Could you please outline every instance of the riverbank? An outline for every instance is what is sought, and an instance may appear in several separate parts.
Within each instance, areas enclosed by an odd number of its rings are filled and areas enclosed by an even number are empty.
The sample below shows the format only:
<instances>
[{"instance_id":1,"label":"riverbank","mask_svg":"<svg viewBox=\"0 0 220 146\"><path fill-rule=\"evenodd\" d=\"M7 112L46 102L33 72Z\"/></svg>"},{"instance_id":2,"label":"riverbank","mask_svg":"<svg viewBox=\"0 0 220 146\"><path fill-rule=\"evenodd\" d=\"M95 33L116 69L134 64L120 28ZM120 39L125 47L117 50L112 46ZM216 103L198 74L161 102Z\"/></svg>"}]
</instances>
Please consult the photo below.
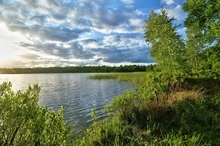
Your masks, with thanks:
<instances>
[{"instance_id":1,"label":"riverbank","mask_svg":"<svg viewBox=\"0 0 220 146\"><path fill-rule=\"evenodd\" d=\"M149 86L150 81L142 81L145 83L134 91L127 91L121 95L114 98L111 104L107 105L105 109L110 116L106 120L99 122L95 122L92 127L85 131L82 137L80 137L75 141L74 145L135 145L139 146L150 145L196 145L216 145L220 144L219 132L220 128L220 93L218 89L220 88L217 80L207 79L200 80L196 79L186 80L169 88L171 91L164 90L161 92L156 92L152 93ZM145 79L152 80L151 76L157 74L153 72L151 73L145 73ZM210 80L212 83L211 87L209 86ZM100 76L101 79L106 77ZM93 111L94 118L95 112Z\"/></svg>"}]
</instances>

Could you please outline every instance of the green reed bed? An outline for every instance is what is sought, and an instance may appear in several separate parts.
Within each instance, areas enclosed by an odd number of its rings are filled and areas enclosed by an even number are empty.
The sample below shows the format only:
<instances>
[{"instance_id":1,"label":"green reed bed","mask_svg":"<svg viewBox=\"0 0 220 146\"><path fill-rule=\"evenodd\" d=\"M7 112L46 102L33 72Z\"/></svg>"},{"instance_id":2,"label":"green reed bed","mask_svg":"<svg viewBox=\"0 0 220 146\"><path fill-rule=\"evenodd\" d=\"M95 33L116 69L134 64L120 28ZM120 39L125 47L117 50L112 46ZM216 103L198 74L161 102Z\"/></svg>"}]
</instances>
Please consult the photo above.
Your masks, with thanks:
<instances>
[{"instance_id":1,"label":"green reed bed","mask_svg":"<svg viewBox=\"0 0 220 146\"><path fill-rule=\"evenodd\" d=\"M97 74L89 76L89 79L95 79L99 80L106 79L115 79L119 81L129 82L130 83L137 84L144 80L146 73L144 72L136 72L132 73L113 73Z\"/></svg>"}]
</instances>

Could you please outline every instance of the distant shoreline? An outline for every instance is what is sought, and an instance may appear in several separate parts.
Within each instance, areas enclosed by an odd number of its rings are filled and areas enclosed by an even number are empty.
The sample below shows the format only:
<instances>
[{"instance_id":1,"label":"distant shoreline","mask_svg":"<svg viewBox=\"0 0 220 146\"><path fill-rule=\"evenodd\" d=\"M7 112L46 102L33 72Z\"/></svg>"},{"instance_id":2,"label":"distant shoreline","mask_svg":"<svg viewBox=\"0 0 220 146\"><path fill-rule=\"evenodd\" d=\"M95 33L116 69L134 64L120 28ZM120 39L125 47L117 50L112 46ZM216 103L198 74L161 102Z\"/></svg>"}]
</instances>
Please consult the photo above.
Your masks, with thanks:
<instances>
[{"instance_id":1,"label":"distant shoreline","mask_svg":"<svg viewBox=\"0 0 220 146\"><path fill-rule=\"evenodd\" d=\"M0 68L0 74L28 74L53 73L105 73L112 72L110 73L117 72L144 72L147 70L152 70L154 66L152 65L148 66L132 65L126 65L124 66L119 66L115 67L109 66L78 66L60 67L47 67L29 68Z\"/></svg>"}]
</instances>

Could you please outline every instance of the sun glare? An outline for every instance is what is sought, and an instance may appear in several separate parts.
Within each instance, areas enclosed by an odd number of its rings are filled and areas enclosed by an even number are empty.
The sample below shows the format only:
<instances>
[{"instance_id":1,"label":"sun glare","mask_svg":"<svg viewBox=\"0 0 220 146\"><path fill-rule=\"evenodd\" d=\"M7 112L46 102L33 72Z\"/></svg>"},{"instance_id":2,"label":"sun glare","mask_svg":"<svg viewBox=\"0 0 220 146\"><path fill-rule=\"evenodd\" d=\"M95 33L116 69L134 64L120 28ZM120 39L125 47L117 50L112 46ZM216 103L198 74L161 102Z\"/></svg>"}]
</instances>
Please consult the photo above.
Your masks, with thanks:
<instances>
[{"instance_id":1,"label":"sun glare","mask_svg":"<svg viewBox=\"0 0 220 146\"><path fill-rule=\"evenodd\" d=\"M8 65L12 64L10 63L14 61L12 60L16 60L20 54L21 53L17 50L19 49L15 49L14 46L9 44L9 42L0 39L0 45L1 43L0 52L0 68L11 67L9 66Z\"/></svg>"},{"instance_id":2,"label":"sun glare","mask_svg":"<svg viewBox=\"0 0 220 146\"><path fill-rule=\"evenodd\" d=\"M17 57L22 54L22 51L19 45L18 47L17 44L19 44L19 42L23 42L25 41L24 36L17 32L13 32L9 31L5 24L1 23L0 24L0 37L1 35L0 42L1 46L0 47L0 68L5 67L11 67L9 66L5 66L7 65L5 64L10 65L12 61L20 57Z\"/></svg>"}]
</instances>

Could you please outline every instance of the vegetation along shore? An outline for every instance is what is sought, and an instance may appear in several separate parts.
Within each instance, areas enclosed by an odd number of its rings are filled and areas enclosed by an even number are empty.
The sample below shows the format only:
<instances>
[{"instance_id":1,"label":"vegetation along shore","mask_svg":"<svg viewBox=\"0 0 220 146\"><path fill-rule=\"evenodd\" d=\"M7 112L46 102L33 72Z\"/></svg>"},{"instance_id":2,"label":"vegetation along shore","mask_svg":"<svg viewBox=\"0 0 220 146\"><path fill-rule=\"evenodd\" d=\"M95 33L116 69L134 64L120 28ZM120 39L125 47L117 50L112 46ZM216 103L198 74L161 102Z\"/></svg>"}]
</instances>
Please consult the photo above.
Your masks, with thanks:
<instances>
[{"instance_id":1,"label":"vegetation along shore","mask_svg":"<svg viewBox=\"0 0 220 146\"><path fill-rule=\"evenodd\" d=\"M133 74L109 75L104 77L127 80L139 80L138 75L144 77L137 84L137 88L133 91L128 90L121 95L114 98L112 102L104 108L109 117L101 121L96 121L96 111L92 109L91 114L94 120L94 124L80 135L75 135L62 119L62 108L59 112L50 111L43 107L37 104L40 88L36 85L27 89L27 91L14 93L11 89L11 83L3 83L0 87L0 144L5 146L10 145L62 145L85 146L120 146L124 145L133 146L144 146L148 145L161 146L181 146L220 145L220 40L220 22L219 18L220 14L220 2L209 0L193 1L187 0L182 9L189 14L184 23L186 30L186 38L181 37L177 32L178 26L174 25L175 18L169 18L167 12L162 9L159 14L152 11L145 23L145 33L146 42L153 46L150 54L157 64L150 70L142 74L135 73ZM94 76L90 78L104 78L103 76Z\"/></svg>"},{"instance_id":2,"label":"vegetation along shore","mask_svg":"<svg viewBox=\"0 0 220 146\"><path fill-rule=\"evenodd\" d=\"M146 70L146 68L150 70L152 67L153 69L153 65L148 66L142 65L123 65L119 66L75 66L57 67L47 67L29 68L0 68L0 74L25 74L44 73L100 73L117 72L145 72Z\"/></svg>"}]
</instances>

